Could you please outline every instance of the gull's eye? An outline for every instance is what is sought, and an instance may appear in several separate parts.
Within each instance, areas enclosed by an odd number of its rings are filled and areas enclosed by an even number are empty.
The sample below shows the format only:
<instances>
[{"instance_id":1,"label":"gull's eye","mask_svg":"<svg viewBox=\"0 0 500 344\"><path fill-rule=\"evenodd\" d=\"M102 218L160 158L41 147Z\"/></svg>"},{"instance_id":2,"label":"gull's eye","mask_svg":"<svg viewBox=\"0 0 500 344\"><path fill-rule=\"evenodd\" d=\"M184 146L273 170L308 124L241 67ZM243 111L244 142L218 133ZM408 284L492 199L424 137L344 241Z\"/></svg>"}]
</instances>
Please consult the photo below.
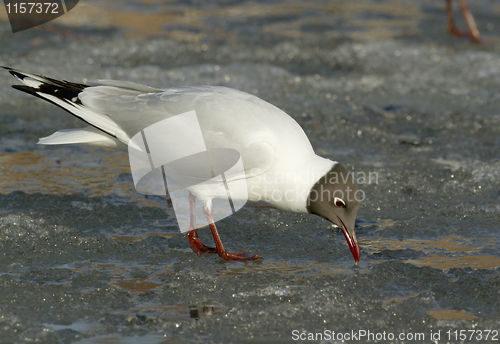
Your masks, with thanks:
<instances>
[{"instance_id":1,"label":"gull's eye","mask_svg":"<svg viewBox=\"0 0 500 344\"><path fill-rule=\"evenodd\" d=\"M346 206L345 202L341 199L337 197L336 198L335 196L334 201L335 206L343 208L347 207Z\"/></svg>"}]
</instances>

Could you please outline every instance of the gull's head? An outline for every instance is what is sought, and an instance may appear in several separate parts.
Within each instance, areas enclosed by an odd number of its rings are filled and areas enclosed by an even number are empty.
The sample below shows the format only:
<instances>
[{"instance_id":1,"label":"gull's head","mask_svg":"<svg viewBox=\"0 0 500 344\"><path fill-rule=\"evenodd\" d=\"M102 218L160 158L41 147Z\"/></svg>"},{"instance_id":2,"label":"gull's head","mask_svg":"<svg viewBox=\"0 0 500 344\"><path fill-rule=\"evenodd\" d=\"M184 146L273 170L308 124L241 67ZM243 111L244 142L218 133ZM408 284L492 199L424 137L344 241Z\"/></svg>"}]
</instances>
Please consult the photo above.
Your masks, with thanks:
<instances>
[{"instance_id":1,"label":"gull's head","mask_svg":"<svg viewBox=\"0 0 500 344\"><path fill-rule=\"evenodd\" d=\"M356 263L360 261L360 250L357 238L355 232L355 221L359 206L360 197L357 186L353 174L348 172L341 164L335 163L331 169L321 178L315 183L310 192L307 203L307 209L309 213L318 215L330 221L338 226L343 232Z\"/></svg>"}]
</instances>

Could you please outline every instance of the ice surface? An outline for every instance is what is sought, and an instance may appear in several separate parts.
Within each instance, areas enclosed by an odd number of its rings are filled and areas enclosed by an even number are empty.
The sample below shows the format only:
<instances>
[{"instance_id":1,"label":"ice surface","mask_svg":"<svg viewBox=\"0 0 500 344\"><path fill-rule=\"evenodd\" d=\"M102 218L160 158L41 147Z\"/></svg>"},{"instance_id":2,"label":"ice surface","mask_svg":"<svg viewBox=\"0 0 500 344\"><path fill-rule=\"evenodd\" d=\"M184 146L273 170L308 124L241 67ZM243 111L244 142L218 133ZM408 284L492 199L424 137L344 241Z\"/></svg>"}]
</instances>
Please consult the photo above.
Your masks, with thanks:
<instances>
[{"instance_id":1,"label":"ice surface","mask_svg":"<svg viewBox=\"0 0 500 344\"><path fill-rule=\"evenodd\" d=\"M4 18L0 18L0 64L77 83L98 79L122 79L157 87L204 84L228 86L252 93L287 111L304 128L318 154L341 162L355 173L367 198L361 205L356 228L361 248L361 263L356 268L340 230L314 216L292 214L250 204L218 225L222 240L230 251L248 250L265 258L251 264L227 263L213 255L196 256L178 230L171 204L161 197L141 195L134 190L126 153L75 146L37 147L36 141L60 129L86 126L60 109L10 88L16 81L6 72L0 76L0 338L0 342L130 343L139 342L290 343L293 330L308 332L365 330L375 332L410 333L464 329L498 330L500 277L500 62L498 4L492 0L469 2L485 41L481 47L445 33L444 1L307 1L290 3L279 1L206 1L142 2L127 1L87 2L78 6L51 27L12 34ZM454 310L450 319L437 319L430 310ZM201 241L211 244L209 230L200 229Z\"/></svg>"}]
</instances>

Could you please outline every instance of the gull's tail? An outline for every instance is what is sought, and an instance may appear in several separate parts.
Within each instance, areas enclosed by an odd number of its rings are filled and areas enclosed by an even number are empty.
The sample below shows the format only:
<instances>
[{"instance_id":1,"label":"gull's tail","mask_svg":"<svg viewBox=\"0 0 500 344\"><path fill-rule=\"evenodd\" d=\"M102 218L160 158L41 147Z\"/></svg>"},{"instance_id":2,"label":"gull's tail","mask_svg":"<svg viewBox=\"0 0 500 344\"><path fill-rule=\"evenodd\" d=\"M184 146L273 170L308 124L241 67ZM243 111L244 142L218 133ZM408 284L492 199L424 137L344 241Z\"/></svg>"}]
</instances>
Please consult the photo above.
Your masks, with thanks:
<instances>
[{"instance_id":1,"label":"gull's tail","mask_svg":"<svg viewBox=\"0 0 500 344\"><path fill-rule=\"evenodd\" d=\"M105 114L99 113L85 106L80 100L79 95L86 88L92 86L53 79L45 77L22 72L8 67L2 67L19 80L25 84L11 86L16 89L45 100L65 110L90 125L89 127L78 129L70 129L58 131L50 136L40 139L38 144L56 145L57 144L72 144L76 143L122 149L126 150L126 144L129 140L127 135L110 117Z\"/></svg>"}]
</instances>

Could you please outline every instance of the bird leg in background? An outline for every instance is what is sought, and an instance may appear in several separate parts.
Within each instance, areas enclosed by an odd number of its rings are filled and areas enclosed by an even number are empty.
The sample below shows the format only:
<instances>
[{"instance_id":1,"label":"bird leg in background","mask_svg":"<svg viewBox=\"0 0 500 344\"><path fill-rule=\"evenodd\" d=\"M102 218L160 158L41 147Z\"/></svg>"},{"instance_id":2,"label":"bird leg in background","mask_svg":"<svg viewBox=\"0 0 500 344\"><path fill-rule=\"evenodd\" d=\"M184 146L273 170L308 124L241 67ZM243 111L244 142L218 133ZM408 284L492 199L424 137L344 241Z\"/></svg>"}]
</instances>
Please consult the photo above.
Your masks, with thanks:
<instances>
[{"instance_id":1,"label":"bird leg in background","mask_svg":"<svg viewBox=\"0 0 500 344\"><path fill-rule=\"evenodd\" d=\"M190 246L194 252L198 255L200 255L208 252L213 253L217 252L215 248L205 246L198 238L196 227L196 207L195 203L196 197L189 192L190 214L190 231L184 236L189 238Z\"/></svg>"},{"instance_id":2,"label":"bird leg in background","mask_svg":"<svg viewBox=\"0 0 500 344\"><path fill-rule=\"evenodd\" d=\"M227 261L234 260L242 260L246 261L251 260L261 259L261 257L257 255L250 257L244 255L248 251L243 251L236 253L231 253L227 252L221 240L215 225L211 209L207 209L204 205L203 209L211 230L216 246L216 251L219 255L219 256Z\"/></svg>"},{"instance_id":3,"label":"bird leg in background","mask_svg":"<svg viewBox=\"0 0 500 344\"><path fill-rule=\"evenodd\" d=\"M452 5L452 0L447 0L447 5L448 21L447 28L450 34L458 36L465 36L470 38L473 42L477 43L481 43L481 38L474 19L466 4L466 0L460 0L460 7L470 32L465 32L460 30L456 28L454 20Z\"/></svg>"}]
</instances>

